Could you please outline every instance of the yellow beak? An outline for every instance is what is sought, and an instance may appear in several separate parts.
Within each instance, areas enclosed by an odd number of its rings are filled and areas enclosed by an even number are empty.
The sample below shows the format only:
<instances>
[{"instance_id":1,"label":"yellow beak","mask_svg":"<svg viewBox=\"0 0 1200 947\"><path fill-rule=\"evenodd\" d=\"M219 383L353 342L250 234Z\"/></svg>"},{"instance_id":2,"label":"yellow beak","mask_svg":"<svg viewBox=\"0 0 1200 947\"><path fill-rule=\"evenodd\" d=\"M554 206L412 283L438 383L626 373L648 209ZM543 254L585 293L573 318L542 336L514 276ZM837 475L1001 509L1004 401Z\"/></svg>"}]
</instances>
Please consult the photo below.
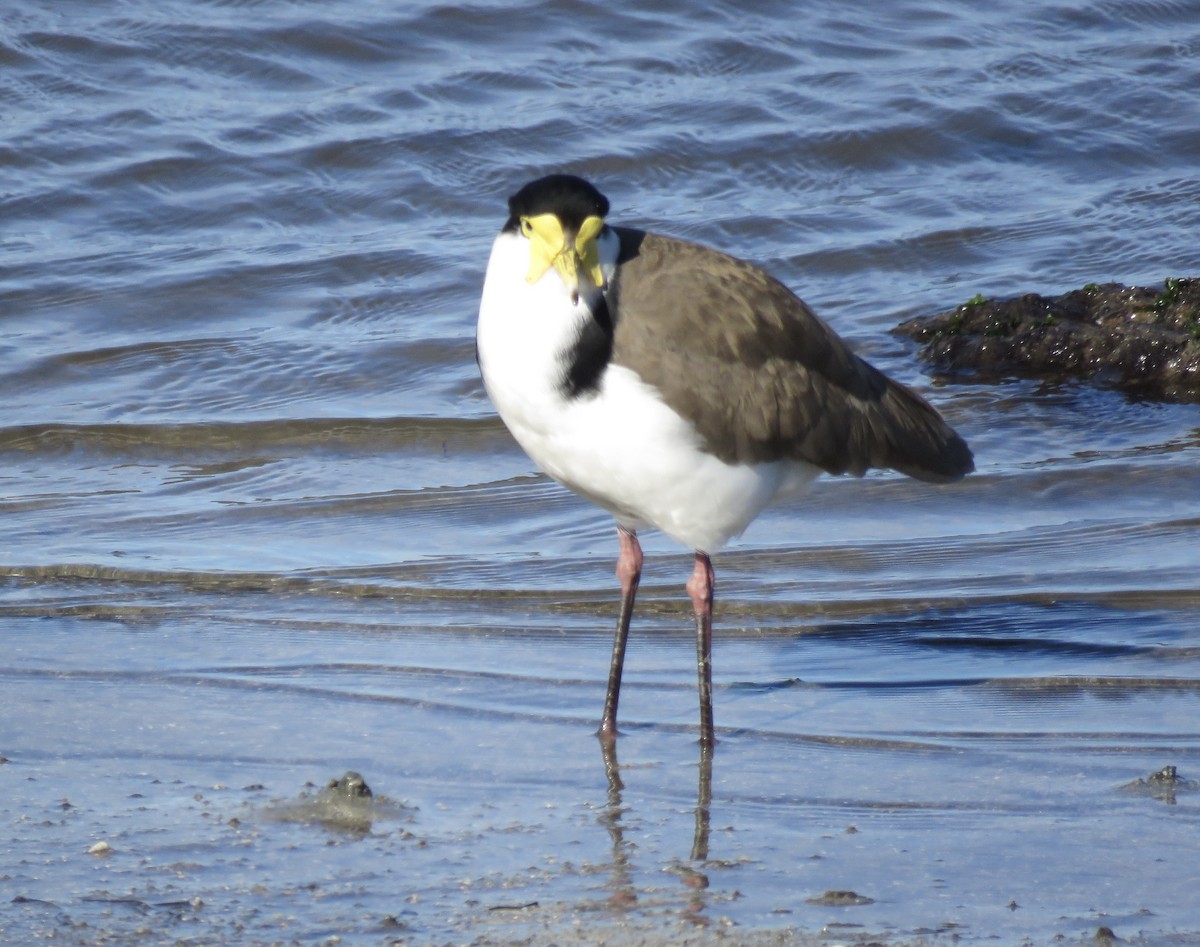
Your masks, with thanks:
<instances>
[{"instance_id":1,"label":"yellow beak","mask_svg":"<svg viewBox=\"0 0 1200 947\"><path fill-rule=\"evenodd\" d=\"M605 282L599 259L598 237L604 226L603 218L591 216L584 220L577 233L571 234L565 232L557 215L549 213L530 217L522 217L520 221L521 232L530 240L530 264L525 281L531 284L538 282L553 265L574 300L578 300L580 273L586 273L594 288L603 289Z\"/></svg>"}]
</instances>

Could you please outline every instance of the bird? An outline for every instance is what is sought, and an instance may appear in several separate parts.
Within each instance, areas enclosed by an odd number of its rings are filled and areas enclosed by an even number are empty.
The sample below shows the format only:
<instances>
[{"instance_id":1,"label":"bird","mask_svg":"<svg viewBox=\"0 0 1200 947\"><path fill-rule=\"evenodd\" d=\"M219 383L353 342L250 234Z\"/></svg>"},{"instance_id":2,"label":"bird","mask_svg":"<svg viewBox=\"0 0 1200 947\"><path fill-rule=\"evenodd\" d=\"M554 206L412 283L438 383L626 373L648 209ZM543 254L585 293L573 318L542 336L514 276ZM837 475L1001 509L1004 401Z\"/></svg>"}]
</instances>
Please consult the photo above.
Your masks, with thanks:
<instances>
[{"instance_id":1,"label":"bird","mask_svg":"<svg viewBox=\"0 0 1200 947\"><path fill-rule=\"evenodd\" d=\"M637 532L653 527L694 552L694 569L686 584L695 619L701 746L715 743L712 700L712 624L715 578L711 557L771 504L799 495L820 473L861 476L871 468L891 469L920 480L943 484L959 480L975 468L971 448L924 398L863 360L793 292L759 266L698 243L608 222L610 202L592 183L573 174L555 173L530 181L508 198L508 216L493 243L484 278L476 332L476 358L487 394L514 439L548 476L614 516L619 546L616 572L621 594L599 736L614 742L625 651L644 559Z\"/></svg>"}]
</instances>

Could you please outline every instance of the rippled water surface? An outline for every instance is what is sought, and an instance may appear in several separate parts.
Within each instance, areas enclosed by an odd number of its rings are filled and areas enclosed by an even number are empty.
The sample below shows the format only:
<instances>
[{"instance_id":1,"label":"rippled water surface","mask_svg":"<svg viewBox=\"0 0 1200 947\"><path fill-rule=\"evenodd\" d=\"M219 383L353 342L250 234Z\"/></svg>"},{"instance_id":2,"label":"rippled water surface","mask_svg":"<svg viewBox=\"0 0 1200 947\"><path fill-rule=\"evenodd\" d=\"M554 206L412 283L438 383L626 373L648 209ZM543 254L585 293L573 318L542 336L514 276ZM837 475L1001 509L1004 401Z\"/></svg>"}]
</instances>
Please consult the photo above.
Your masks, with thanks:
<instances>
[{"instance_id":1,"label":"rippled water surface","mask_svg":"<svg viewBox=\"0 0 1200 947\"><path fill-rule=\"evenodd\" d=\"M1011 943L1090 940L1100 926L1136 943L1200 943L1200 792L1200 411L1073 385L938 385L891 327L971 298L1197 275L1200 228L1200 7L1190 2L787 4L479 3L127 2L21 3L0 14L0 834L0 942L115 943L151 935L182 943L447 942L699 936L704 927L830 941ZM806 501L768 512L717 560L716 748L710 770L698 752L686 552L653 534L630 652L617 758L604 759L595 738L616 606L610 519L541 477L494 417L473 365L474 321L482 270L509 193L529 178L559 168L591 177L613 200L612 219L706 242L769 266L875 363L926 394L973 444L979 472L949 489L887 475L819 481ZM350 768L390 801L365 831L272 815ZM1176 765L1176 786L1134 782Z\"/></svg>"}]
</instances>

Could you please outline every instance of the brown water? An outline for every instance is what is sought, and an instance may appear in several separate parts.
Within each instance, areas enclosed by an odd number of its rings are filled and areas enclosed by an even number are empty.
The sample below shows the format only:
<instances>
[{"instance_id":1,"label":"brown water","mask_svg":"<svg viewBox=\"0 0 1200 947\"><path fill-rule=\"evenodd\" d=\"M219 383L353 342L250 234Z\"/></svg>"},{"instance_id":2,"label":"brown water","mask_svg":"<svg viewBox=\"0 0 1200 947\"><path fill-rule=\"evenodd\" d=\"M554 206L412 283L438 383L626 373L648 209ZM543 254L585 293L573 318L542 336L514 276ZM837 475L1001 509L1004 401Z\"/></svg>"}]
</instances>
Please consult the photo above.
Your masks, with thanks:
<instances>
[{"instance_id":1,"label":"brown water","mask_svg":"<svg viewBox=\"0 0 1200 947\"><path fill-rule=\"evenodd\" d=\"M0 747L0 941L246 943L414 943L599 936L624 924L671 939L705 925L833 938L1017 943L1090 938L1100 925L1145 943L1200 941L1200 794L1121 791L1166 764L1200 778L1200 411L1074 386L936 386L891 326L971 298L1197 274L1200 227L1200 9L1193 3L787 5L594 4L128 3L29 3L0 14ZM768 513L717 561L716 748L709 786L700 778L686 553L653 534L628 665L618 763L604 760L594 738L616 605L611 521L539 476L496 420L475 374L472 332L483 265L511 189L556 168L588 175L613 199L613 219L704 241L768 265L882 368L920 388L973 443L980 472L951 489L885 476L819 482L806 502ZM274 816L349 768L393 801L365 833ZM828 890L854 890L873 904L812 904Z\"/></svg>"}]
</instances>

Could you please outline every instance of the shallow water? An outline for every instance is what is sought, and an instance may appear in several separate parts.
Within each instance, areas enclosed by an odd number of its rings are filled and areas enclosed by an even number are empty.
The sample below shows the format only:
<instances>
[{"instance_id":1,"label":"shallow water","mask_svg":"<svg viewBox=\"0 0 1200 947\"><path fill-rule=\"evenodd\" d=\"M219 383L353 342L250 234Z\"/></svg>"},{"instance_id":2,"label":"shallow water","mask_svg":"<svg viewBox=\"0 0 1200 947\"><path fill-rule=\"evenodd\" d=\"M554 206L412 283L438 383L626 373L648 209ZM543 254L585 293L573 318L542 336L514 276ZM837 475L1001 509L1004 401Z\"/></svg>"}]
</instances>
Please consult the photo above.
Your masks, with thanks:
<instances>
[{"instance_id":1,"label":"shallow water","mask_svg":"<svg viewBox=\"0 0 1200 947\"><path fill-rule=\"evenodd\" d=\"M0 17L0 692L2 941L122 942L144 929L199 943L499 940L629 926L666 935L726 925L840 938L1014 943L1087 938L1102 924L1128 940L1196 942L1200 793L1163 798L1118 788L1167 764L1200 775L1199 411L1066 384L937 385L890 327L970 298L1196 274L1200 208L1200 7L1170 2L1051 5L907 2L861 10L834 4L685 5L575 4L129 3L30 4ZM716 749L707 786L698 752L686 553L652 534L623 695L619 762L603 759L595 738L616 603L611 521L538 475L495 418L475 373L472 331L483 264L514 187L552 168L588 175L608 193L617 220L701 240L768 265L880 366L926 393L973 444L979 473L941 489L886 475L818 482L805 502L769 512L717 560ZM270 817L273 810L350 768L405 809L364 835ZM842 907L808 903L830 890L853 890L874 903Z\"/></svg>"}]
</instances>

